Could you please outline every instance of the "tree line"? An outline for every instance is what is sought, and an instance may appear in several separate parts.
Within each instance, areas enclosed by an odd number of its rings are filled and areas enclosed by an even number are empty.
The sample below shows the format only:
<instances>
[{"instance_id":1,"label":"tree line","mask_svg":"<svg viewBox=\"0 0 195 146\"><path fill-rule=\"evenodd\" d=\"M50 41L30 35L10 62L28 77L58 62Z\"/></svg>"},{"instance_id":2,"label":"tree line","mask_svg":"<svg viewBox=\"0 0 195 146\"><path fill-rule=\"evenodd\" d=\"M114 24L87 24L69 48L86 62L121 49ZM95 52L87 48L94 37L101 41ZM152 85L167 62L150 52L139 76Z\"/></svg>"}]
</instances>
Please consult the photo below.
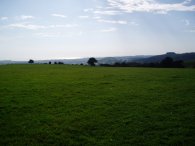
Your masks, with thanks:
<instances>
[{"instance_id":1,"label":"tree line","mask_svg":"<svg viewBox=\"0 0 195 146\"><path fill-rule=\"evenodd\" d=\"M131 62L117 62L114 64L100 64L100 66L115 67L157 67L172 68L184 68L184 62L182 60L178 60L174 61L171 57L167 57L165 58L160 62L145 63Z\"/></svg>"},{"instance_id":2,"label":"tree line","mask_svg":"<svg viewBox=\"0 0 195 146\"><path fill-rule=\"evenodd\" d=\"M131 62L117 62L113 64L99 64L97 59L93 57L92 57L88 59L87 64L91 66L96 66L97 64L100 66L111 67L157 67L174 68L184 68L184 62L182 60L178 60L174 61L171 57L167 57L165 58L160 62L145 63ZM28 63L33 64L34 62L34 60L30 59L28 62ZM54 64L65 64L62 62L54 62ZM48 64L52 64L50 60ZM83 63L79 64L82 65L83 65ZM45 64L47 64L46 62Z\"/></svg>"}]
</instances>

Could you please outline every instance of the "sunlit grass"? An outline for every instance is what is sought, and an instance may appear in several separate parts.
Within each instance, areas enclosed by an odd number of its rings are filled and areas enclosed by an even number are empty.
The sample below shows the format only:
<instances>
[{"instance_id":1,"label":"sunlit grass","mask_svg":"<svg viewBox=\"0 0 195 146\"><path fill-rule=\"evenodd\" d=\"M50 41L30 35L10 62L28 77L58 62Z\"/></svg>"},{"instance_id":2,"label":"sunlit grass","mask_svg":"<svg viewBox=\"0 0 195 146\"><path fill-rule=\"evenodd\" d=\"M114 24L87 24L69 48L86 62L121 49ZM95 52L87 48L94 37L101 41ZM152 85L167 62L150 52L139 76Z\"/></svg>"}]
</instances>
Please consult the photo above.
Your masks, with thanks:
<instances>
[{"instance_id":1,"label":"sunlit grass","mask_svg":"<svg viewBox=\"0 0 195 146\"><path fill-rule=\"evenodd\" d=\"M195 110L194 106L195 100L195 69L165 69L143 68L113 68L59 65L6 65L0 67L0 145L195 145Z\"/></svg>"}]
</instances>

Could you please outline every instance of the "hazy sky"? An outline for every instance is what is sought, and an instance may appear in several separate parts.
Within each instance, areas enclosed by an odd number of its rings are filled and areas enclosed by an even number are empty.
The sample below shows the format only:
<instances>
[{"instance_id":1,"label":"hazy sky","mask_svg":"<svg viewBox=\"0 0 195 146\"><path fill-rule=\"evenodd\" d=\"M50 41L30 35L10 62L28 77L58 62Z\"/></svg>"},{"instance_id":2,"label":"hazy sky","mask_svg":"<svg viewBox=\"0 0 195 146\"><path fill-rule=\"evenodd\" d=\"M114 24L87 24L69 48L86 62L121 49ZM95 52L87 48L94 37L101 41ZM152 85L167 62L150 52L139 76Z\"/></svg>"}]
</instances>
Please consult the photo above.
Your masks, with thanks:
<instances>
[{"instance_id":1,"label":"hazy sky","mask_svg":"<svg viewBox=\"0 0 195 146\"><path fill-rule=\"evenodd\" d=\"M8 59L15 60L42 59L50 59L83 57L98 56L123 56L148 54L152 55L165 53L169 51L173 51L178 53L189 52L195 52L195 0L0 0L0 60Z\"/></svg>"}]
</instances>

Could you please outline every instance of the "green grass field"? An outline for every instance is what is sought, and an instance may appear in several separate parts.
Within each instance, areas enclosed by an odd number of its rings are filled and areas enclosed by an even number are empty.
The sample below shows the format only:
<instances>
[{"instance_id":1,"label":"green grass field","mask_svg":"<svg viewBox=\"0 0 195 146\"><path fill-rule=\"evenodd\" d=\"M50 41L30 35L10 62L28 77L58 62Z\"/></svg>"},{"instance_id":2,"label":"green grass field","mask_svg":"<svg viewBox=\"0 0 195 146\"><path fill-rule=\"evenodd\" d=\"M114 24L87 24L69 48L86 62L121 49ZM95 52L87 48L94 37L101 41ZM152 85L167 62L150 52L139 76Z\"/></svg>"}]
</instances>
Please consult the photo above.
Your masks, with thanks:
<instances>
[{"instance_id":1,"label":"green grass field","mask_svg":"<svg viewBox=\"0 0 195 146\"><path fill-rule=\"evenodd\" d=\"M0 145L34 145L73 145L106 146L112 145L116 146L125 145L182 145L191 146L195 145L195 69L171 69L149 68L116 68L77 66L55 65L2 65L0 68Z\"/></svg>"}]
</instances>

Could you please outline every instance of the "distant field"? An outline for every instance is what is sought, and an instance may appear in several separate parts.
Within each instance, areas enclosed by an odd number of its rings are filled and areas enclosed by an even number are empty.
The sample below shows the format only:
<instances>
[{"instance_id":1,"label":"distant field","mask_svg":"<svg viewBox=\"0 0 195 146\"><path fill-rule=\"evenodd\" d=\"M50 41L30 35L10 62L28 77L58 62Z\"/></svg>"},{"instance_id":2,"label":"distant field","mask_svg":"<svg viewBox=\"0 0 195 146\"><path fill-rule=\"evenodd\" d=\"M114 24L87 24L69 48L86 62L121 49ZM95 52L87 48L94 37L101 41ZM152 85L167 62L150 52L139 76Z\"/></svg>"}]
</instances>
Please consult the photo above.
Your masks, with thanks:
<instances>
[{"instance_id":1,"label":"distant field","mask_svg":"<svg viewBox=\"0 0 195 146\"><path fill-rule=\"evenodd\" d=\"M114 68L78 66L54 65L2 65L0 68L0 145L34 145L78 145L101 146L114 145L118 146L123 145L180 145L195 146L195 69L171 69L149 68Z\"/></svg>"}]
</instances>

